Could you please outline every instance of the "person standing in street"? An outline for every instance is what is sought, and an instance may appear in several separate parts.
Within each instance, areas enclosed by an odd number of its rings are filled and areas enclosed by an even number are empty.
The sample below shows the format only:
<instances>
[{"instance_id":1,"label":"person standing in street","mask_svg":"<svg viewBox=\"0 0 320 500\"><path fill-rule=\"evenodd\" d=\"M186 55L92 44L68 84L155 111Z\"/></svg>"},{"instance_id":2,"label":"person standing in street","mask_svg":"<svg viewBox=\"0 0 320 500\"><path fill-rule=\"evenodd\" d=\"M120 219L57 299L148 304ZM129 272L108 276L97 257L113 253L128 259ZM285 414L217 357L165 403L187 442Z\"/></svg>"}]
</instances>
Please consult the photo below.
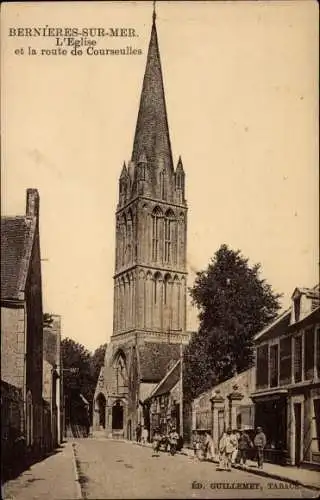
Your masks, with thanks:
<instances>
[{"instance_id":1,"label":"person standing in street","mask_svg":"<svg viewBox=\"0 0 320 500\"><path fill-rule=\"evenodd\" d=\"M136 428L136 439L139 444L141 440L141 424L139 423Z\"/></svg>"},{"instance_id":2,"label":"person standing in street","mask_svg":"<svg viewBox=\"0 0 320 500\"><path fill-rule=\"evenodd\" d=\"M146 427L143 427L141 436L141 440L142 444L146 444L148 440L148 431Z\"/></svg>"},{"instance_id":3,"label":"person standing in street","mask_svg":"<svg viewBox=\"0 0 320 500\"><path fill-rule=\"evenodd\" d=\"M205 446L205 454L204 452L205 459L209 460L214 461L215 456L214 443L210 433L206 431L205 436L204 444Z\"/></svg>"},{"instance_id":4,"label":"person standing in street","mask_svg":"<svg viewBox=\"0 0 320 500\"><path fill-rule=\"evenodd\" d=\"M236 444L234 437L232 435L232 431L230 427L227 431L225 439L225 467L227 471L231 471L232 457L232 455L234 452Z\"/></svg>"},{"instance_id":5,"label":"person standing in street","mask_svg":"<svg viewBox=\"0 0 320 500\"><path fill-rule=\"evenodd\" d=\"M159 453L161 440L161 436L159 430L160 429L156 429L154 435L153 434L152 445L153 452L152 456L154 457L158 457L160 456Z\"/></svg>"},{"instance_id":6,"label":"person standing in street","mask_svg":"<svg viewBox=\"0 0 320 500\"><path fill-rule=\"evenodd\" d=\"M226 446L227 436L226 432L223 432L219 442L219 465L217 468L217 470L224 470L226 465Z\"/></svg>"},{"instance_id":7,"label":"person standing in street","mask_svg":"<svg viewBox=\"0 0 320 500\"><path fill-rule=\"evenodd\" d=\"M173 427L169 435L170 452L172 456L174 456L176 452L177 448L177 445L179 437L178 433L176 431L175 427Z\"/></svg>"},{"instance_id":8,"label":"person standing in street","mask_svg":"<svg viewBox=\"0 0 320 500\"><path fill-rule=\"evenodd\" d=\"M233 453L232 451L231 462L233 464L235 464L237 456L238 456L238 442L240 435L238 431L239 430L233 430L231 434L230 438L233 444L234 448Z\"/></svg>"},{"instance_id":9,"label":"person standing in street","mask_svg":"<svg viewBox=\"0 0 320 500\"><path fill-rule=\"evenodd\" d=\"M263 431L261 427L257 427L257 430L256 435L254 439L254 445L256 449L257 453L257 456L258 468L262 469L263 467L264 453L264 449L266 445L266 436Z\"/></svg>"},{"instance_id":10,"label":"person standing in street","mask_svg":"<svg viewBox=\"0 0 320 500\"><path fill-rule=\"evenodd\" d=\"M248 434L243 430L242 430L239 438L238 443L239 461L240 465L246 465L247 455L249 449L253 447L253 445Z\"/></svg>"},{"instance_id":11,"label":"person standing in street","mask_svg":"<svg viewBox=\"0 0 320 500\"><path fill-rule=\"evenodd\" d=\"M194 459L200 460L200 438L198 433L196 432L198 431L193 431L193 445L194 455Z\"/></svg>"}]
</instances>

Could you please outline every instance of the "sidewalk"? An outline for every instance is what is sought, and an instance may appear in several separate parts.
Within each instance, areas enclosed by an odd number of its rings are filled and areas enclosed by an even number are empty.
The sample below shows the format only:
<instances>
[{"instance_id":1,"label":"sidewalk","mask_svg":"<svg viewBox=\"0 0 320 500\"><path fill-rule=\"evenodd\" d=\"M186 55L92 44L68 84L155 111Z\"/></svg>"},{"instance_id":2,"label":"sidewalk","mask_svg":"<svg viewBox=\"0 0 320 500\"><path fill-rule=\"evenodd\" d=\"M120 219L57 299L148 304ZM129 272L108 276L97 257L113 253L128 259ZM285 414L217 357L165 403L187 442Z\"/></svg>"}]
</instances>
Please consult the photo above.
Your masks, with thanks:
<instances>
[{"instance_id":1,"label":"sidewalk","mask_svg":"<svg viewBox=\"0 0 320 500\"><path fill-rule=\"evenodd\" d=\"M285 466L269 463L264 463L263 469L259 469L256 462L248 460L247 465L243 467L237 464L233 465L233 468L247 471L247 472L266 477L306 487L306 488L315 489L320 491L320 471L312 470L290 466ZM193 456L193 450L189 448L184 448L181 453L189 456ZM218 464L218 461L214 462Z\"/></svg>"},{"instance_id":2,"label":"sidewalk","mask_svg":"<svg viewBox=\"0 0 320 500\"><path fill-rule=\"evenodd\" d=\"M269 463L264 463L263 469L258 469L256 462L251 461L247 461L247 464L244 468L239 465L234 465L234 467L243 470L262 476L292 483L298 485L313 489L320 490L320 471L313 470L291 466L285 466Z\"/></svg>"},{"instance_id":3,"label":"sidewalk","mask_svg":"<svg viewBox=\"0 0 320 500\"><path fill-rule=\"evenodd\" d=\"M54 454L43 460L35 464L21 474L18 478L11 480L4 484L3 489L4 494L3 498L6 500L35 500L39 499L44 500L49 498L69 500L81 498L81 492L76 469L74 456L71 442L63 444Z\"/></svg>"},{"instance_id":4,"label":"sidewalk","mask_svg":"<svg viewBox=\"0 0 320 500\"><path fill-rule=\"evenodd\" d=\"M308 488L318 490L320 491L320 472L318 471L295 467L293 466L285 466L269 463L264 463L263 469L258 469L256 462L248 460L246 466L242 467L239 465L233 465L233 468L247 471L247 472L277 480L287 482ZM179 453L191 457L195 456L194 455L193 449L187 448L183 448ZM141 446L151 446L150 442L144 445L140 443L135 443ZM218 464L218 461L213 462Z\"/></svg>"}]
</instances>

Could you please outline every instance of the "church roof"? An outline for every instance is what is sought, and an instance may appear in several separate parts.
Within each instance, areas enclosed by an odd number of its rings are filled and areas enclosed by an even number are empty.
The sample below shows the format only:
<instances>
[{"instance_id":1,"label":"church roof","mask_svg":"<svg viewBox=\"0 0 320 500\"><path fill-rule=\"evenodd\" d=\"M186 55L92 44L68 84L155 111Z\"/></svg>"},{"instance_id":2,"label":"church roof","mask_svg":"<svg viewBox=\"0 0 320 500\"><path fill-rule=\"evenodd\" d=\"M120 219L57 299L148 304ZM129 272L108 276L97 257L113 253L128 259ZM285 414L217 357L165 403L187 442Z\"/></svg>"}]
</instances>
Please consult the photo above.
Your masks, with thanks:
<instances>
[{"instance_id":1,"label":"church roof","mask_svg":"<svg viewBox=\"0 0 320 500\"><path fill-rule=\"evenodd\" d=\"M167 373L154 390L151 395L150 398L159 396L167 393L171 391L176 385L180 379L180 360L178 360L175 364Z\"/></svg>"},{"instance_id":2,"label":"church roof","mask_svg":"<svg viewBox=\"0 0 320 500\"><path fill-rule=\"evenodd\" d=\"M148 382L160 382L164 377L168 371L170 362L179 360L180 354L180 344L158 343L153 343L149 342L139 347L140 377L141 381Z\"/></svg>"},{"instance_id":3,"label":"church roof","mask_svg":"<svg viewBox=\"0 0 320 500\"><path fill-rule=\"evenodd\" d=\"M24 291L29 268L36 227L36 217L28 216L16 216L12 217L1 217L1 298L6 299L21 300L21 295Z\"/></svg>"},{"instance_id":4,"label":"church roof","mask_svg":"<svg viewBox=\"0 0 320 500\"><path fill-rule=\"evenodd\" d=\"M173 164L167 116L163 81L155 19L154 14L145 72L135 133L132 156L132 160L137 164L141 154L144 153L151 164L154 164L156 160L162 159L166 165L173 169Z\"/></svg>"}]
</instances>

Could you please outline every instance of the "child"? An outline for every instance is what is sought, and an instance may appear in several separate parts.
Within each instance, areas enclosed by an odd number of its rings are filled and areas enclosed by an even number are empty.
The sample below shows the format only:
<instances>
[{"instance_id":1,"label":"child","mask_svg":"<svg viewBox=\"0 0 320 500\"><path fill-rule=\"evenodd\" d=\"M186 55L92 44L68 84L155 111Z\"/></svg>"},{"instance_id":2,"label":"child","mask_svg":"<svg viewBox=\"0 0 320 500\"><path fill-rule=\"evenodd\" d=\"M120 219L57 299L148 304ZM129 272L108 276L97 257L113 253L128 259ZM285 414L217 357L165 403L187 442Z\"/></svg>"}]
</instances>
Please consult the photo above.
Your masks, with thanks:
<instances>
[{"instance_id":1,"label":"child","mask_svg":"<svg viewBox=\"0 0 320 500\"><path fill-rule=\"evenodd\" d=\"M156 429L154 434L153 436L153 440L152 444L153 452L152 456L155 457L159 457L159 451L160 447L161 437L160 433L158 429Z\"/></svg>"},{"instance_id":2,"label":"child","mask_svg":"<svg viewBox=\"0 0 320 500\"><path fill-rule=\"evenodd\" d=\"M194 455L194 459L200 460L199 452L200 450L200 438L197 432L198 431L194 431L193 436L193 445Z\"/></svg>"}]
</instances>

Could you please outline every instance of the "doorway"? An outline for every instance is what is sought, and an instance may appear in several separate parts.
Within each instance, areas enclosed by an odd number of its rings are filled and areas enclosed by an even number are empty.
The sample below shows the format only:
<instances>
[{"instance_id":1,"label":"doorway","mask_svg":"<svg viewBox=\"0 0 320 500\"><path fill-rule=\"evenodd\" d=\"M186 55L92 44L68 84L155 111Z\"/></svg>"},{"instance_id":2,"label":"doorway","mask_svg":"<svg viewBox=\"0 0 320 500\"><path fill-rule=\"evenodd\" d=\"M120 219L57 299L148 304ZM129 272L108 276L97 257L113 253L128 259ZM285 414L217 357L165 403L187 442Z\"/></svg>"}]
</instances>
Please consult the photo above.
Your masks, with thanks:
<instances>
[{"instance_id":1,"label":"doorway","mask_svg":"<svg viewBox=\"0 0 320 500\"><path fill-rule=\"evenodd\" d=\"M120 402L121 401L117 401L112 408L112 429L118 430L122 430L123 428L123 407Z\"/></svg>"},{"instance_id":2,"label":"doorway","mask_svg":"<svg viewBox=\"0 0 320 500\"><path fill-rule=\"evenodd\" d=\"M100 393L97 398L97 402L99 417L99 425L100 429L105 429L106 413L106 400L105 396L101 393Z\"/></svg>"},{"instance_id":3,"label":"doorway","mask_svg":"<svg viewBox=\"0 0 320 500\"><path fill-rule=\"evenodd\" d=\"M302 434L301 430L302 418L302 412L301 403L294 403L294 408L295 430L295 465L299 467L301 460L301 448Z\"/></svg>"}]
</instances>

